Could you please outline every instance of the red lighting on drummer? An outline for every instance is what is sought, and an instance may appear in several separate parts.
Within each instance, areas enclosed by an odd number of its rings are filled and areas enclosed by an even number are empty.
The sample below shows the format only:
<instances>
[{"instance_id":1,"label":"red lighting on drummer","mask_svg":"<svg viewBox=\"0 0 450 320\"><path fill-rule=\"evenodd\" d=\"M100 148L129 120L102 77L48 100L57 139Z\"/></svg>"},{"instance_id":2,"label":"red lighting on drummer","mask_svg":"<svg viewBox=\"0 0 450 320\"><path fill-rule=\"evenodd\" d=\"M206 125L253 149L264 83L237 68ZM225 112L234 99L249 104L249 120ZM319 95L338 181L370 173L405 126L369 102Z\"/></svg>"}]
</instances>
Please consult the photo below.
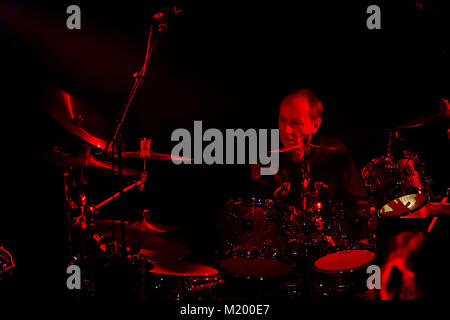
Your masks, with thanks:
<instances>
[{"instance_id":1,"label":"red lighting on drummer","mask_svg":"<svg viewBox=\"0 0 450 320\"><path fill-rule=\"evenodd\" d=\"M409 269L409 258L411 253L415 252L424 241L424 237L422 233L402 232L396 236L394 243L394 247L386 262L382 268L380 298L383 300L391 300L395 299L406 300L416 299L420 298L420 293L416 284L416 276L414 272ZM401 275L401 283L398 289L398 293L394 291L397 289L390 289L388 285L395 267Z\"/></svg>"}]
</instances>

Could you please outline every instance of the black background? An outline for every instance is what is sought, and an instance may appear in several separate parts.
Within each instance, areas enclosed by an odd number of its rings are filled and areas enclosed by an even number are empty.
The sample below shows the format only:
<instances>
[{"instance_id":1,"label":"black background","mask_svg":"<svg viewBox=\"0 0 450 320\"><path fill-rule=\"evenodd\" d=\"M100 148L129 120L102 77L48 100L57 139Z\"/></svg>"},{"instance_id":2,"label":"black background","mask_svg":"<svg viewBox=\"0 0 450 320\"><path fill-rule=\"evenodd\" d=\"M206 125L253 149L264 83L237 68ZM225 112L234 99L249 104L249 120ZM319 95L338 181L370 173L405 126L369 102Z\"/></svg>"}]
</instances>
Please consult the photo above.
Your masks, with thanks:
<instances>
[{"instance_id":1,"label":"black background","mask_svg":"<svg viewBox=\"0 0 450 320\"><path fill-rule=\"evenodd\" d=\"M185 10L180 16L172 18L155 51L142 88L129 111L122 131L128 150L137 150L140 136L151 137L154 151L169 153L174 145L169 138L175 128L186 128L193 132L193 120L203 120L203 128L276 128L278 107L282 98L295 87L308 87L323 100L324 114L320 132L334 135L345 141L359 169L386 150L388 129L423 115L438 113L440 97L449 96L449 10L438 1L422 1L423 9L418 8L415 1L389 1L331 2L318 1L274 2L249 1L175 2ZM47 85L63 88L104 115L111 123L124 104L132 85L132 74L138 71L143 63L152 13L168 1L61 1L57 3L22 1L7 2L0 6L0 33L2 44L2 149L4 185L1 239L14 252L18 266L16 277L24 280L23 292L37 292L45 287L52 293L64 290L64 220L61 170L33 157L33 152L50 150L66 136L66 130L44 112L40 92ZM104 209L103 216L119 211L131 216L136 208L149 208L154 221L183 226L191 235L195 255L202 263L211 263L211 252L217 245L217 234L214 227L217 214L226 199L249 194L246 166L175 166L172 162L151 161L149 180L141 193L131 191L123 197L122 209L112 205ZM425 160L427 173L435 180L433 191L441 195L448 185L448 141L444 125L404 130L411 147ZM119 186L115 178L94 174L89 177L89 200L96 203L109 196ZM381 6L381 30L368 30L366 9L371 3ZM68 30L66 8L73 3L81 7L81 30ZM128 161L126 165L139 169L140 162ZM71 142L76 147L81 142L74 137Z\"/></svg>"}]
</instances>

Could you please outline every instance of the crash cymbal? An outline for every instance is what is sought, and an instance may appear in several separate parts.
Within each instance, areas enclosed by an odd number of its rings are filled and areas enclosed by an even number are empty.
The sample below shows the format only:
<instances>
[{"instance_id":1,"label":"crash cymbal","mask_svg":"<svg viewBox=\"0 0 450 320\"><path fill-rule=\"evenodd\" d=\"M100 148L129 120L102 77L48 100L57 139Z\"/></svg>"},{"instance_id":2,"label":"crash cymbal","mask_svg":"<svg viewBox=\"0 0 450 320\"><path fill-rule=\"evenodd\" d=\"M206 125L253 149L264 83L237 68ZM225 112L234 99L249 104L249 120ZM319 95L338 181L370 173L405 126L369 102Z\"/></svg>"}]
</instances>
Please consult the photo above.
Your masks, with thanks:
<instances>
[{"instance_id":1,"label":"crash cymbal","mask_svg":"<svg viewBox=\"0 0 450 320\"><path fill-rule=\"evenodd\" d=\"M112 173L112 163L107 161L100 160L93 155L85 154L81 154L74 156L70 154L56 151L52 152L41 152L37 154L38 157L59 166L68 167L80 167L96 171L103 173ZM133 169L122 166L122 175L139 175L142 173ZM113 172L118 175L118 169L116 165Z\"/></svg>"},{"instance_id":2,"label":"crash cymbal","mask_svg":"<svg viewBox=\"0 0 450 320\"><path fill-rule=\"evenodd\" d=\"M153 151L151 151L147 153L142 153L138 151L134 151L136 152L122 152L121 155L122 158L139 159L146 159L165 160L169 160L190 161L194 161L194 159L190 158L176 156L169 154L158 153ZM111 157L113 153L107 153L107 155ZM113 156L117 157L117 154Z\"/></svg>"},{"instance_id":3,"label":"crash cymbal","mask_svg":"<svg viewBox=\"0 0 450 320\"><path fill-rule=\"evenodd\" d=\"M67 92L61 89L52 88L45 91L43 96L45 109L49 112L52 117L69 131L93 146L101 149L105 149L108 141L112 134L112 127L103 116L83 102Z\"/></svg>"}]
</instances>

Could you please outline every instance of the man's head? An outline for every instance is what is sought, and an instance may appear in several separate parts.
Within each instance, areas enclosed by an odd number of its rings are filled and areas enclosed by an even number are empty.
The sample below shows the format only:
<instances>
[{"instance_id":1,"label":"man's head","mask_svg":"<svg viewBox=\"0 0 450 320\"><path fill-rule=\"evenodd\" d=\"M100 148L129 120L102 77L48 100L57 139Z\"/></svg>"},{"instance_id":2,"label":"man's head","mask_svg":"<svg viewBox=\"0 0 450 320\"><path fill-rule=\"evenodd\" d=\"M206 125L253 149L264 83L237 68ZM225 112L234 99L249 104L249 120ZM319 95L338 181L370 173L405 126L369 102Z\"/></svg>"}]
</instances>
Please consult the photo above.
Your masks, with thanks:
<instances>
[{"instance_id":1,"label":"man's head","mask_svg":"<svg viewBox=\"0 0 450 320\"><path fill-rule=\"evenodd\" d=\"M295 91L284 98L281 103L279 117L279 124L280 140L285 148L302 144L303 139L306 135L310 137L315 134L320 126L323 107L321 101L309 90L305 89L301 89Z\"/></svg>"}]
</instances>

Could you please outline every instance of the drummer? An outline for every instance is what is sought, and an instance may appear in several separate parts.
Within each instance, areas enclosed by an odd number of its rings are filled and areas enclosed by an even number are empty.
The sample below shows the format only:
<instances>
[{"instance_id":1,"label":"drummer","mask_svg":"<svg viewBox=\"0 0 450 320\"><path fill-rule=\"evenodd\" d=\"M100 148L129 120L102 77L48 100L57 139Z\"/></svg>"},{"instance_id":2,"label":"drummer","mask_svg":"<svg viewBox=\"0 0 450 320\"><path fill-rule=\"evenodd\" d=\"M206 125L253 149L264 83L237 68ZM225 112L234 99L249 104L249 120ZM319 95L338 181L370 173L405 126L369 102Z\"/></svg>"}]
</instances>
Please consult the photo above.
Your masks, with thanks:
<instances>
[{"instance_id":1,"label":"drummer","mask_svg":"<svg viewBox=\"0 0 450 320\"><path fill-rule=\"evenodd\" d=\"M251 176L256 196L264 198L272 198L288 200L294 198L302 184L302 168L306 168L305 163L309 166L309 176L312 182L323 182L327 187L328 196L333 199L363 198L367 196L360 175L352 158L344 144L338 138L317 134L322 121L323 106L321 100L311 91L307 89L297 89L283 99L280 106L278 122L280 139L284 148L300 146L292 151L280 153L280 167L277 174L264 176L258 175L258 165L252 165L251 170ZM309 143L316 146L333 147L328 149L322 148L308 147Z\"/></svg>"}]
</instances>

